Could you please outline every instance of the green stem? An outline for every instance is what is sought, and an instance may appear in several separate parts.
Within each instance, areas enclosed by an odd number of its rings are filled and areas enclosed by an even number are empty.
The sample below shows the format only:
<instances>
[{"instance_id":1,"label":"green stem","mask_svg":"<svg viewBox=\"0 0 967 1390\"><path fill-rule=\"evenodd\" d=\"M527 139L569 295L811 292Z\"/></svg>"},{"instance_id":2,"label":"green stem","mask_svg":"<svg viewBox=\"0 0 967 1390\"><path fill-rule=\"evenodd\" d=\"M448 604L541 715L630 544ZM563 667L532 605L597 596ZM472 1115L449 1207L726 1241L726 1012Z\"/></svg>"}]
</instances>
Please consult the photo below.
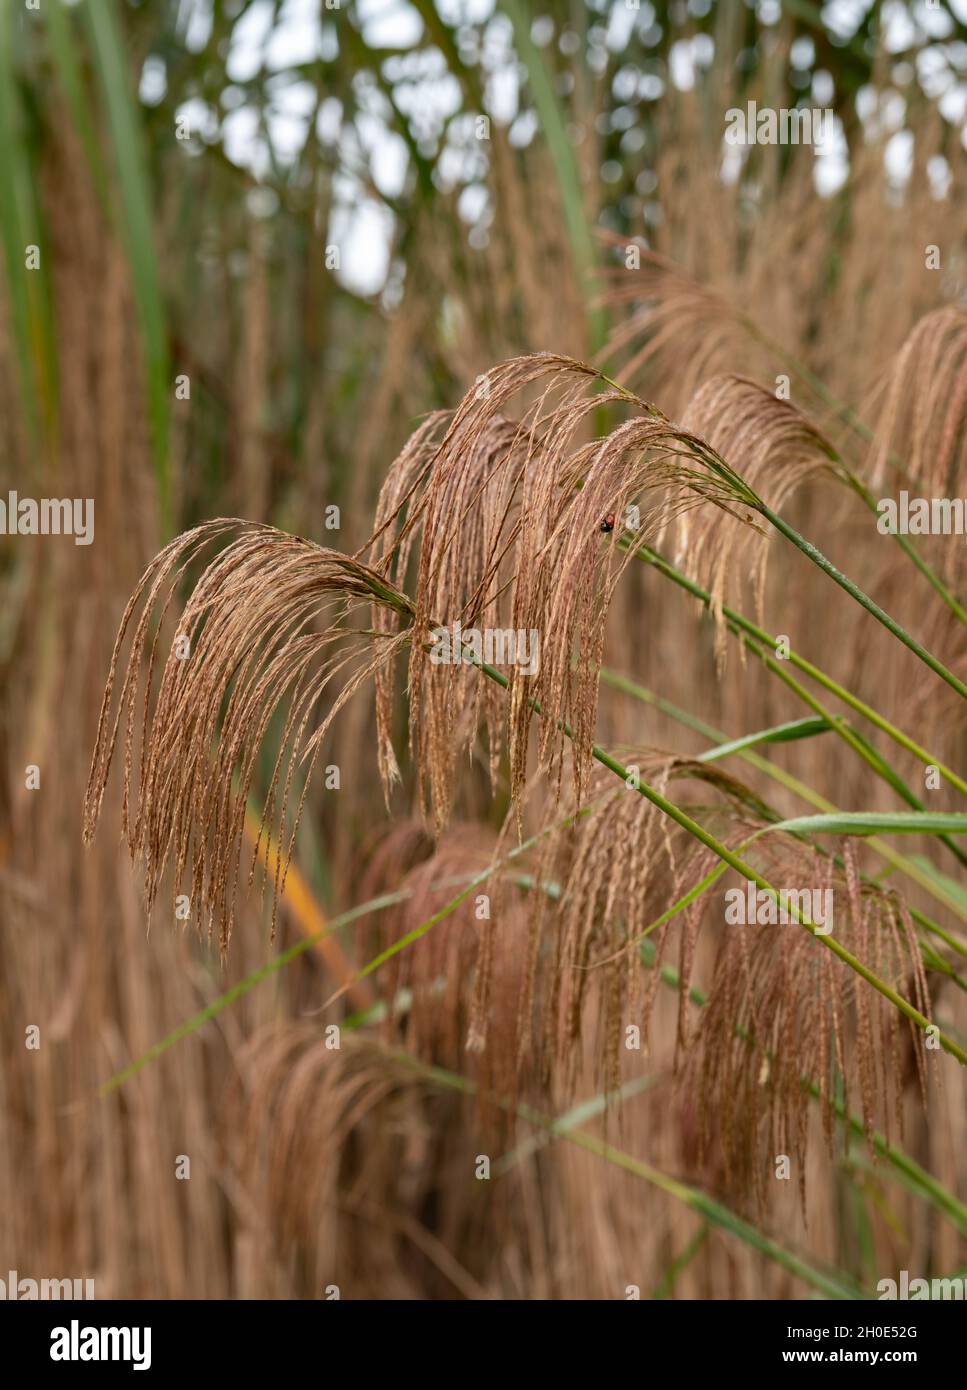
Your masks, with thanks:
<instances>
[{"instance_id":1,"label":"green stem","mask_svg":"<svg viewBox=\"0 0 967 1390\"><path fill-rule=\"evenodd\" d=\"M957 774L871 707L801 655L790 649L785 659L888 736L897 744L925 764L935 766L942 778L967 796L967 783ZM652 565L656 570L699 599L710 609L712 601L709 592L690 579L650 547L638 544L636 551L639 558ZM736 629L753 637L775 651L780 647L777 639L735 610L723 604L722 612L728 623ZM632 542L622 539L618 544L631 549Z\"/></svg>"},{"instance_id":2,"label":"green stem","mask_svg":"<svg viewBox=\"0 0 967 1390\"><path fill-rule=\"evenodd\" d=\"M909 806L922 812L925 807L896 772L857 731L842 719L836 717L828 709L785 669L784 664L768 656L757 641L747 636L739 637L771 672L791 689L804 704L825 719L835 733L870 766L874 773L890 786ZM938 838L963 867L967 867L967 856L947 834L940 834Z\"/></svg>"},{"instance_id":3,"label":"green stem","mask_svg":"<svg viewBox=\"0 0 967 1390\"><path fill-rule=\"evenodd\" d=\"M897 532L889 532L901 549L928 581L939 596L951 610L961 623L967 626L967 612L933 568L920 554L908 537ZM849 484L873 514L879 516L879 510L875 499L859 478L841 463Z\"/></svg>"},{"instance_id":4,"label":"green stem","mask_svg":"<svg viewBox=\"0 0 967 1390\"><path fill-rule=\"evenodd\" d=\"M411 890L405 889L378 896L329 921L323 929L305 936L240 981L181 1024L129 1065L111 1077L99 1087L97 1095L101 1098L119 1088L136 1075L149 1063L162 1055L177 1043L196 1032L207 1022L216 1017L238 999L289 964L326 936L364 916L403 901L411 896Z\"/></svg>"},{"instance_id":5,"label":"green stem","mask_svg":"<svg viewBox=\"0 0 967 1390\"><path fill-rule=\"evenodd\" d=\"M820 552L817 548L764 503L760 501L758 510L783 535L867 611L904 645L963 698L967 700L967 686L926 649L893 618Z\"/></svg>"},{"instance_id":6,"label":"green stem","mask_svg":"<svg viewBox=\"0 0 967 1390\"><path fill-rule=\"evenodd\" d=\"M568 132L566 114L554 89L553 75L543 54L531 37L531 17L525 0L501 0L500 7L509 18L513 29L515 46L526 69L529 84L557 180L565 223L576 268L584 290L590 293L596 262L595 242L586 208L579 163L576 157L574 143ZM591 347L595 353L602 347L607 335L607 322L602 307L589 307L587 312Z\"/></svg>"}]
</instances>

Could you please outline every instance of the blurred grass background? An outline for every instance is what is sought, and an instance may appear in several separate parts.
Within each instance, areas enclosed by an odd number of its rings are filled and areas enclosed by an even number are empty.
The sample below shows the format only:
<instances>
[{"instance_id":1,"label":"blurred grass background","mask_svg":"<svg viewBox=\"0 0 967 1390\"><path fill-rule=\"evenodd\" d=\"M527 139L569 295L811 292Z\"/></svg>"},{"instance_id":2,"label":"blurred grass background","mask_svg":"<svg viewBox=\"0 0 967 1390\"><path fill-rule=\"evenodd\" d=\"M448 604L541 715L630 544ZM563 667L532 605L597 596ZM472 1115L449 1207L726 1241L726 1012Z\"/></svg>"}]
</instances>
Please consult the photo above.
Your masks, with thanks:
<instances>
[{"instance_id":1,"label":"blurred grass background","mask_svg":"<svg viewBox=\"0 0 967 1390\"><path fill-rule=\"evenodd\" d=\"M322 0L3 1L0 10L0 410L4 424L2 485L26 495L95 497L95 545L0 539L2 1002L5 1056L17 1058L2 1080L0 1263L27 1273L95 1276L101 1296L319 1295L331 1283L374 1296L622 1296L639 1260L644 1287L712 1296L801 1294L795 1275L755 1249L705 1241L706 1225L649 1199L587 1152L522 1165L489 1210L469 1202L460 1170L479 1141L462 1108L357 1057L331 1068L301 1010L347 978L342 944L253 995L98 1107L93 1088L271 953L257 903L226 977L204 946L159 921L146 936L137 885L105 832L88 855L80 849L80 802L113 634L128 594L156 548L193 522L224 514L266 521L351 551L366 538L384 470L425 411L454 405L479 374L509 355L547 349L591 359L622 326L623 308L603 301L604 234L660 249L755 319L763 337L742 362L717 323L701 329L703 366L755 371L767 381L787 365L775 343L852 405L922 313L967 295L962 194L967 43L962 6L801 0L553 3L522 0ZM382 816L366 709L340 735L354 769L339 807L318 796L300 833L288 931L293 937L353 903L360 854ZM954 1233L906 1222L860 1165L849 1165L809 1232L818 1260L868 1278L893 1239L913 1268L952 1268L964 1250ZM749 99L832 108L838 132L831 151L760 149L737 168L722 147L723 111ZM645 637L661 692L694 708L712 669L710 648L678 649L683 610L670 600ZM732 677L699 711L731 732L789 716ZM644 386L671 413L683 405L697 357L688 346L650 364ZM881 685L915 711L918 695L883 659ZM848 629L831 618L823 636L852 670ZM944 243L944 275L922 276L924 241ZM169 1181L178 1153L196 1157L191 1183ZM950 1119L935 1169L953 1182ZM22 1056L26 1025L41 1025L41 1052ZM520 1220L541 1179L554 1199ZM629 730L618 701L603 712L614 733ZM25 765L41 767L40 793L24 789ZM634 579L625 622L648 583Z\"/></svg>"}]
</instances>

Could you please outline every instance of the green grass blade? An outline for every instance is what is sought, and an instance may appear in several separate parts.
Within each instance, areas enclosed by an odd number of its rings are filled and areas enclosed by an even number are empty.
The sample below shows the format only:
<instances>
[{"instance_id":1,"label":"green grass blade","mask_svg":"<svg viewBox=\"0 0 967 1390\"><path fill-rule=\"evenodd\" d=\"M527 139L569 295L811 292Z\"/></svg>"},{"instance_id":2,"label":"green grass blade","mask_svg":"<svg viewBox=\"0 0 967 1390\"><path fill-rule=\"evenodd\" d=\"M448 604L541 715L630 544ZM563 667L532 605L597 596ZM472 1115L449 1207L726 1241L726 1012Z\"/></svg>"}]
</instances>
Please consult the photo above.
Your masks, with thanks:
<instances>
[{"instance_id":1,"label":"green grass blade","mask_svg":"<svg viewBox=\"0 0 967 1390\"><path fill-rule=\"evenodd\" d=\"M145 1066L158 1058L179 1042L196 1032L207 1022L216 1017L232 1004L303 954L324 937L364 916L401 902L410 896L409 889L378 896L331 920L324 929L305 936L217 997L122 1070L103 1083L98 1091L98 1096L102 1098L135 1077Z\"/></svg>"},{"instance_id":2,"label":"green grass blade","mask_svg":"<svg viewBox=\"0 0 967 1390\"><path fill-rule=\"evenodd\" d=\"M967 700L967 685L934 656L898 622L837 567L820 551L773 510L760 500L757 509L776 529L904 645L925 665L943 680L963 698Z\"/></svg>"},{"instance_id":3,"label":"green grass blade","mask_svg":"<svg viewBox=\"0 0 967 1390\"><path fill-rule=\"evenodd\" d=\"M752 1249L765 1256L831 1299L850 1300L863 1298L862 1293L840 1275L826 1273L764 1234L707 1194L674 1179L645 1163L582 1131L564 1134L565 1139L595 1154L664 1191Z\"/></svg>"},{"instance_id":4,"label":"green grass blade","mask_svg":"<svg viewBox=\"0 0 967 1390\"><path fill-rule=\"evenodd\" d=\"M851 835L876 835L890 833L951 834L967 834L967 814L920 812L910 811L894 813L864 812L840 812L792 818L778 823L770 828L805 834L829 833Z\"/></svg>"},{"instance_id":5,"label":"green grass blade","mask_svg":"<svg viewBox=\"0 0 967 1390\"><path fill-rule=\"evenodd\" d=\"M594 239L586 208L578 163L573 142L568 133L567 117L554 90L552 75L544 56L531 37L531 16L525 0L501 0L500 6L512 23L516 49L527 70L528 82L555 171L570 244L576 267L586 291L590 291L596 260ZM603 310L591 308L588 312L591 350L596 353L603 347L607 334L607 325Z\"/></svg>"},{"instance_id":6,"label":"green grass blade","mask_svg":"<svg viewBox=\"0 0 967 1390\"><path fill-rule=\"evenodd\" d=\"M945 895L960 907L962 913L967 913L967 890L962 885L939 870L925 857L914 854L911 858L913 862L928 878L932 880Z\"/></svg>"},{"instance_id":7,"label":"green grass blade","mask_svg":"<svg viewBox=\"0 0 967 1390\"><path fill-rule=\"evenodd\" d=\"M27 426L36 440L43 433L50 439L56 427L56 375L52 313L50 304L47 253L35 190L29 136L18 87L15 58L16 28L21 16L12 4L0 12L0 145L3 151L3 168L0 172L0 235L3 241L12 319ZM27 245L40 247L40 269L28 269L26 263Z\"/></svg>"},{"instance_id":8,"label":"green grass blade","mask_svg":"<svg viewBox=\"0 0 967 1390\"><path fill-rule=\"evenodd\" d=\"M70 116L81 143L98 197L106 212L109 207L108 186L105 169L92 118L90 101L85 91L78 51L78 42L70 10L60 0L51 0L44 10L51 53Z\"/></svg>"},{"instance_id":9,"label":"green grass blade","mask_svg":"<svg viewBox=\"0 0 967 1390\"><path fill-rule=\"evenodd\" d=\"M158 265L153 242L153 214L143 137L138 110L132 91L115 0L88 0L83 6L109 120L119 188L122 232L132 271L134 292L143 336L152 442L162 535L166 537L172 532L171 494L168 451L170 387L168 347Z\"/></svg>"},{"instance_id":10,"label":"green grass blade","mask_svg":"<svg viewBox=\"0 0 967 1390\"><path fill-rule=\"evenodd\" d=\"M658 1078L654 1076L640 1076L632 1079L613 1093L603 1092L574 1106L558 1118L545 1130L528 1138L497 1160L492 1169L494 1176L501 1176L512 1168L528 1158L555 1139L603 1114L609 1105L622 1102L642 1093L657 1084Z\"/></svg>"},{"instance_id":11,"label":"green grass blade","mask_svg":"<svg viewBox=\"0 0 967 1390\"><path fill-rule=\"evenodd\" d=\"M825 718L806 718L792 721L721 744L699 755L698 761L705 763L716 761L729 755L763 744L783 743L812 737L830 730L833 725Z\"/></svg>"},{"instance_id":12,"label":"green grass blade","mask_svg":"<svg viewBox=\"0 0 967 1390\"><path fill-rule=\"evenodd\" d=\"M678 1277L691 1262L703 1247L709 1234L709 1224L703 1224L688 1243L682 1253L674 1259L665 1272L660 1282L651 1295L653 1300L665 1300L672 1296Z\"/></svg>"}]
</instances>

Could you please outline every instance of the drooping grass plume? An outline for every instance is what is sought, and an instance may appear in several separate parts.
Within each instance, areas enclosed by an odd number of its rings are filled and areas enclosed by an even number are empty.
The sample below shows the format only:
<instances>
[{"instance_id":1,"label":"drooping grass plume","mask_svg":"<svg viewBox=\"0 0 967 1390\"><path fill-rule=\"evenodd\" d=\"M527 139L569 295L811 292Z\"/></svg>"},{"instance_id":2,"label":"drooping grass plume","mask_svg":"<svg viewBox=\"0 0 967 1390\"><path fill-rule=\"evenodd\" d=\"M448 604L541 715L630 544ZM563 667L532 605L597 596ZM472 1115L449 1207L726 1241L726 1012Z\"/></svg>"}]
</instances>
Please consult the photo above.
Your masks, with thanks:
<instances>
[{"instance_id":1,"label":"drooping grass plume","mask_svg":"<svg viewBox=\"0 0 967 1390\"><path fill-rule=\"evenodd\" d=\"M532 717L541 716L536 749L554 802L561 797L565 746L572 745L574 816L585 800L592 758L623 778L627 769L596 745L596 702L607 612L618 578L641 544L707 502L730 535L704 528L699 544L721 584L734 543L733 530L758 514L780 523L754 482L782 493L808 472L831 463L820 438L794 410L742 379L712 383L695 404L694 419L732 449L749 451L754 484L734 470L713 444L617 386L597 394L598 374L583 364L544 354L505 363L472 390L449 421L431 416L389 473L366 563L269 528L219 519L167 546L145 574L123 618L105 694L86 805L86 832L92 834L114 752L124 724L124 827L132 857L143 862L149 910L170 864L176 891L187 874L196 922L227 949L236 908L245 807L258 754L276 710L286 710L262 819L284 851L275 857L273 920L312 772L333 717L363 682L376 675L381 773L387 783L399 772L392 749L392 662L409 645L409 720L416 787L439 832L450 814L457 754L487 725L493 761L502 723L509 729L511 803L521 815ZM709 887L730 863L775 895L771 882L741 855L770 817L753 795L717 768L647 754L641 783L619 792L600 830L568 838L559 913L549 915L546 895L537 894L529 932L518 913L482 918L475 938L453 930L436 934L404 959L391 946L376 959L406 965L406 988L421 1000L406 1022L421 1050L454 1052L464 1037L494 1081L514 1088L534 1055L573 1088L592 978L601 993L599 1050L611 1089L619 1084L621 1027L632 1010L648 1033L657 974L642 982L636 945L654 929L659 964L671 922L682 908L678 1052L689 1048L686 1001ZM913 1005L895 988L896 962L868 940L861 913L855 926L818 953L800 930L802 961L849 983L860 976L921 1029L929 1026L923 973L912 928L908 936ZM441 622L469 628L504 626L541 636L540 665L491 682L507 690L508 706L482 719L479 682L494 669L468 670L462 640L454 640L457 659L439 668L430 653ZM163 662L169 612L181 580L215 542L228 542L201 570ZM421 923L446 852L417 867L405 912ZM699 779L722 797L714 806L679 806L664 795L672 779ZM856 1028L872 1051L866 987L829 997L842 1014L855 1004ZM601 405L629 414L603 438L584 437ZM511 396L532 389L538 394L515 424L502 411ZM374 608L373 626L358 630L348 620L361 604ZM133 625L127 670L114 702L120 654ZM864 1121L872 1124L868 1072L860 1066ZM318 703L337 674L341 685L324 717ZM788 1143L788 1098L780 1089L776 1107ZM139 740L137 711L143 665L147 665ZM465 844L456 856L458 878L469 871ZM799 1044L789 1075L807 1070ZM834 1011L822 1043L839 1038ZM300 795L290 797L299 765L305 768ZM469 1000L461 985L471 968L476 979ZM409 946L412 932L403 921L397 939ZM829 1065L816 1080L825 1098ZM415 569L413 600L404 590Z\"/></svg>"},{"instance_id":2,"label":"drooping grass plume","mask_svg":"<svg viewBox=\"0 0 967 1390\"><path fill-rule=\"evenodd\" d=\"M808 392L810 400L844 425L866 455L870 484L842 459L838 465L846 482L872 512L877 510L873 489L881 487L886 461L907 477L921 472L927 453L942 466L959 446L965 408L963 311L949 306L926 315L913 331L877 390L866 402L862 412L879 423L873 431L847 400L839 399L804 360L767 335L748 311L691 276L683 267L649 249L635 245L638 264L633 270L612 267L604 273L609 286L602 299L613 308L632 306L625 321L614 330L600 359L602 365L618 362L623 381L639 390L643 381L673 410L682 411L705 379L740 365L745 374L771 376L777 366ZM910 538L900 533L895 542L966 627L967 613L954 592ZM614 233L602 232L602 241L627 254L628 244ZM902 451L911 447L920 466L913 468Z\"/></svg>"},{"instance_id":3,"label":"drooping grass plume","mask_svg":"<svg viewBox=\"0 0 967 1390\"><path fill-rule=\"evenodd\" d=\"M647 379L651 392L677 414L707 380L742 362L745 371L765 366L765 355L755 353L744 316L721 296L669 259L635 241L633 248L637 265L606 268L603 300L612 310L625 310L625 319L613 328L599 362L631 385ZM626 256L633 243L612 233L601 232L602 241Z\"/></svg>"},{"instance_id":4,"label":"drooping grass plume","mask_svg":"<svg viewBox=\"0 0 967 1390\"><path fill-rule=\"evenodd\" d=\"M343 1296L414 1297L425 1272L413 1266L412 1251L407 1243L410 1271L405 1273L398 1251L400 1218L420 1233L422 1225L410 1215L410 1200L425 1201L438 1178L429 1131L417 1088L389 1072L375 1048L360 1041L333 1050L310 1021L285 1021L254 1034L239 1051L219 1116L231 1162L224 1176L233 1193L245 1196L246 1241L239 1263L240 1297L254 1281L281 1297L292 1297L304 1278L320 1299L335 1286ZM470 1278L454 1287L451 1260L440 1296L480 1297L481 1291Z\"/></svg>"},{"instance_id":5,"label":"drooping grass plume","mask_svg":"<svg viewBox=\"0 0 967 1390\"><path fill-rule=\"evenodd\" d=\"M447 433L450 414L438 411L416 431L390 469L379 496L374 535L363 551L381 569L405 582L415 544L438 526L444 536L456 513L466 517L460 545L451 545L436 575L422 572L424 611L417 610L417 631L452 613L467 627L499 627L498 597L482 593L484 576L498 551L515 484L510 468L501 467L517 438L517 426L498 416L469 444L460 469L451 474L451 486L433 512L426 504L426 488ZM496 778L502 744L500 694L485 682L472 684L458 665L437 668L437 680L424 684L423 662L411 657L411 712L418 709L420 692L435 705L433 715L410 723L411 744L418 764L422 766L427 722L450 730L449 743L436 742L434 759L427 759L427 787L440 826L447 819L457 748L475 732L478 719L487 727L492 781ZM377 713L381 747L392 747L393 665L388 662L377 675ZM399 616L384 608L374 615L377 625L389 632L398 630ZM383 778L386 791L399 776L394 759Z\"/></svg>"},{"instance_id":6,"label":"drooping grass plume","mask_svg":"<svg viewBox=\"0 0 967 1390\"><path fill-rule=\"evenodd\" d=\"M758 499L742 479L700 436L672 424L660 411L620 388L610 387L584 363L545 353L509 361L492 370L467 393L437 444L438 420L428 421L391 469L382 492L374 536L362 553L388 573L401 573L419 543L414 598L416 641L411 645L409 679L411 745L424 799L440 828L449 815L457 754L485 723L492 742L500 735L490 698L469 687L458 664L435 665L429 642L440 625L538 634L539 667L523 674L518 663L509 667L511 794L518 800L524 783L533 701L545 711L538 737L539 764L560 784L566 740L560 726L567 721L573 733L573 776L579 790L586 776L596 720L597 686L608 606L630 556L614 542L628 532L639 541L662 532L675 516L706 501L742 520ZM621 407L632 414L601 439L587 439L591 417L605 407ZM527 391L538 393L516 424L505 418L504 408L514 396ZM611 544L602 544L602 531L611 529Z\"/></svg>"},{"instance_id":7,"label":"drooping grass plume","mask_svg":"<svg viewBox=\"0 0 967 1390\"><path fill-rule=\"evenodd\" d=\"M669 422L657 409L613 384L603 396L591 397L585 391L594 369L552 354L539 354L495 367L465 398L436 448L432 421L402 454L384 487L376 531L369 545L386 565L409 561L415 530L420 529L414 624L420 636L410 654L410 735L424 806L431 804L438 829L449 815L457 752L475 737L480 721L480 694L468 688L455 661L434 670L429 640L441 621L490 627L509 617L510 633L533 634L541 644L540 669L523 679L517 665L509 671L511 794L518 800L525 776L529 726L536 702L544 712L538 739L538 759L560 785L564 751L563 723L570 725L574 784L579 790L591 758L606 611L631 550L678 518L683 540L690 534L682 516L701 501L717 503L717 513L707 510L692 550L697 566L710 571L712 610L718 621L717 653L724 655L724 589L736 540L734 522L767 521L953 688L967 696L964 683L789 524L755 485L762 482L777 500L814 470L843 478L834 450L795 407L740 377L711 382L697 397L690 414L729 449L749 454L740 474L707 439ZM601 402L639 411L600 440L580 444L577 437ZM500 412L508 398L546 378L542 393L515 430ZM484 696L493 765L496 727L491 697ZM595 534L603 529L621 542L621 558ZM379 699L385 725L387 697Z\"/></svg>"},{"instance_id":8,"label":"drooping grass plume","mask_svg":"<svg viewBox=\"0 0 967 1390\"><path fill-rule=\"evenodd\" d=\"M920 483L926 494L939 497L963 497L967 475L967 309L950 305L923 316L916 324L884 374L872 398L877 424L869 453L868 469L874 489L884 485L892 463L900 460L909 483Z\"/></svg>"},{"instance_id":9,"label":"drooping grass plume","mask_svg":"<svg viewBox=\"0 0 967 1390\"><path fill-rule=\"evenodd\" d=\"M809 477L841 478L832 446L795 405L745 377L724 373L705 382L689 403L682 418L685 427L705 440L720 456L739 463L744 481L775 510L779 510L799 485ZM758 622L762 622L768 544L759 544L752 562L744 556L740 567L736 550L749 546L749 532L730 518L720 518L707 508L678 519L675 562L712 594L712 610L717 620L718 655L724 656L725 628L721 613L730 574L741 568L753 584Z\"/></svg>"},{"instance_id":10,"label":"drooping grass plume","mask_svg":"<svg viewBox=\"0 0 967 1390\"><path fill-rule=\"evenodd\" d=\"M410 1003L397 1022L390 1005L385 1026L389 1035L398 1034L417 1056L437 1059L462 1070L471 1064L475 1075L501 1094L513 1095L527 1079L519 1067L518 1006L526 966L528 922L534 895L526 893L517 880L519 860L502 857L503 840L481 826L469 824L451 827L425 857L402 875L392 870L397 850L415 844L404 824L389 831L390 856L378 853L364 880L367 892L399 884L404 893L399 902L373 921L367 953L411 939L407 948L387 958L377 977L382 998L389 1002L405 996ZM422 924L437 915L463 886L478 880L476 887L438 929L421 934Z\"/></svg>"},{"instance_id":11,"label":"drooping grass plume","mask_svg":"<svg viewBox=\"0 0 967 1390\"><path fill-rule=\"evenodd\" d=\"M684 1085L689 1095L699 1097L701 1152L721 1155L726 1183L754 1193L762 1206L773 1174L763 1155L792 1155L805 1211L805 1156L810 1095L801 1078L806 1077L818 1088L827 1143L832 1143L836 1104L849 1108L855 1090L868 1139L878 1122L889 1140L893 1126L903 1138L903 1095L910 1047L926 1104L927 1058L923 1034L913 1026L907 1035L896 1012L825 951L815 952L802 932L789 933L781 926L751 922L719 932L717 960L695 1045L684 1066ZM908 989L921 1006L929 1009L926 977L908 908L897 895L860 880L853 852L846 848L844 872L798 840L784 834L767 836L759 843L766 871L774 882L814 887L832 895L836 936L893 986Z\"/></svg>"},{"instance_id":12,"label":"drooping grass plume","mask_svg":"<svg viewBox=\"0 0 967 1390\"><path fill-rule=\"evenodd\" d=\"M346 617L366 599L408 614L410 603L389 581L354 559L268 527L221 519L194 529L169 544L146 570L122 617L104 695L85 803L85 839L92 839L115 751L122 741L124 790L122 827L133 859L143 862L148 909L154 904L166 866L173 866L175 894L187 874L194 922L210 936L217 921L222 952L227 948L234 919L246 801L254 778L256 757L273 713L287 700L288 709L263 813L262 828L271 827L277 809L279 854L275 859L273 918L312 770L333 717L352 694L406 638L405 634L381 643L349 626ZM166 620L185 571L215 542L224 540L239 532L204 568L174 631ZM296 760L305 766L303 786L287 841L283 843ZM337 674L342 677L340 692L307 739L307 732L324 692ZM115 699L123 648L131 629L126 668ZM249 881L262 848L269 863L268 837L255 846Z\"/></svg>"},{"instance_id":13,"label":"drooping grass plume","mask_svg":"<svg viewBox=\"0 0 967 1390\"><path fill-rule=\"evenodd\" d=\"M605 1001L603 1051L606 1087L620 1085L622 1044L628 1024L639 1026L645 1047L673 918L665 905L680 902L677 1046L685 1091L700 1099L706 1144L713 1114L716 1142L722 1146L725 1178L764 1197L762 1154L794 1153L803 1183L808 1096L802 1077L815 1083L829 1140L839 1086L845 1107L855 1087L868 1134L878 1122L889 1136L894 1122L901 1136L905 1057L912 1054L926 1101L927 1055L923 1033L911 1024L909 1037L896 1011L789 918L785 922L760 902L750 921L728 918L723 892L736 887L713 852L673 826L630 788L607 795L603 810L556 837L539 873L561 883L558 904L536 894L531 918L551 944L552 975L544 1043L572 1083L592 986L600 986ZM834 916L825 924L852 953L894 988L907 990L926 1015L930 1007L925 972L909 911L899 895L862 879L849 847L839 863L788 832L769 830L770 812L742 784L706 764L651 753L627 754L625 760L662 791L672 782L700 782L713 791L714 801L687 805L689 813L784 892L821 894ZM714 975L697 1035L688 1027L688 1003L702 929L717 945ZM642 976L639 947L649 937L654 970ZM748 885L741 883L743 909Z\"/></svg>"},{"instance_id":14,"label":"drooping grass plume","mask_svg":"<svg viewBox=\"0 0 967 1390\"><path fill-rule=\"evenodd\" d=\"M259 742L278 703L289 694L293 700L283 739L296 738L284 779L280 751L265 813L271 819L280 785L282 826L297 752L321 689L350 659L342 650L318 671L312 667L322 648L346 636L339 624L321 635L303 630L320 617L319 594L375 600L375 652L360 664L339 704L370 674L376 674L379 764L386 787L399 775L391 738L392 660L410 638L398 628L402 616L419 636L410 646L410 738L421 796L440 828L449 816L457 754L485 723L496 772L502 716L495 691L469 681L459 658L439 667L428 649L440 623L534 635L541 648L533 670L509 669L511 794L519 802L526 775L530 721L540 705L539 760L560 786L565 742L570 739L577 797L590 764L606 613L620 575L637 545L701 502L716 503L720 531L703 521L697 551L707 558L720 596L736 529L754 513L776 515L711 444L620 389L591 394L597 374L584 364L542 353L498 366L468 394L444 431L442 417L430 417L398 459L383 490L370 552L378 569L267 530L252 529L212 564L192 598L179 639L196 648L187 661L170 655L162 675L150 741L146 724L159 637L152 642L142 735L138 816L128 823L136 690L128 673L111 737L106 733L113 669L92 770L87 829L107 773L122 710L126 708L124 825L133 854L145 857L150 904L170 848L178 879L190 862L193 892L201 891L210 931L212 893L230 928L236 880L222 855L241 833L238 794L214 787L238 770L247 793ZM749 448L751 471L783 494L808 469L830 466L821 439L792 407L745 381L711 383L694 403L693 417L734 448ZM230 525L217 521L168 548L149 570L122 624L122 637L141 596L150 587L132 649L141 652L151 608L188 565L195 547ZM579 434L602 402L636 411L603 439L580 442ZM509 398L540 383L541 393L516 425L500 409ZM639 514L618 529L623 545L601 544L602 521L631 506ZM230 690L212 781L199 776ZM419 539L415 597L412 604L391 576L404 577ZM284 559L285 584L266 587L266 568L275 548ZM216 878L206 879L204 840L210 834L215 850ZM307 752L317 751L329 720L312 737ZM655 496L641 516L643 495ZM314 576L306 589L304 563Z\"/></svg>"}]
</instances>

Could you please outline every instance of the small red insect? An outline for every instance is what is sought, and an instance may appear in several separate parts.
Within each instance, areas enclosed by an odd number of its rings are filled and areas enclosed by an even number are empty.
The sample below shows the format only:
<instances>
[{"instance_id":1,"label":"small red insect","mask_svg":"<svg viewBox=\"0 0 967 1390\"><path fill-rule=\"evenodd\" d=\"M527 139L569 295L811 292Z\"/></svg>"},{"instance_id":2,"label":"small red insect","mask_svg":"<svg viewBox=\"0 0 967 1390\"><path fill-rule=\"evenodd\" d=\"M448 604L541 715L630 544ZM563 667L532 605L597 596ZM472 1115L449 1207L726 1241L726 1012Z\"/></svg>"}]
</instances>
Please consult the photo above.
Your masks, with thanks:
<instances>
[{"instance_id":1,"label":"small red insect","mask_svg":"<svg viewBox=\"0 0 967 1390\"><path fill-rule=\"evenodd\" d=\"M600 531L607 533L613 531L615 523L615 513L610 513L600 522Z\"/></svg>"}]
</instances>

